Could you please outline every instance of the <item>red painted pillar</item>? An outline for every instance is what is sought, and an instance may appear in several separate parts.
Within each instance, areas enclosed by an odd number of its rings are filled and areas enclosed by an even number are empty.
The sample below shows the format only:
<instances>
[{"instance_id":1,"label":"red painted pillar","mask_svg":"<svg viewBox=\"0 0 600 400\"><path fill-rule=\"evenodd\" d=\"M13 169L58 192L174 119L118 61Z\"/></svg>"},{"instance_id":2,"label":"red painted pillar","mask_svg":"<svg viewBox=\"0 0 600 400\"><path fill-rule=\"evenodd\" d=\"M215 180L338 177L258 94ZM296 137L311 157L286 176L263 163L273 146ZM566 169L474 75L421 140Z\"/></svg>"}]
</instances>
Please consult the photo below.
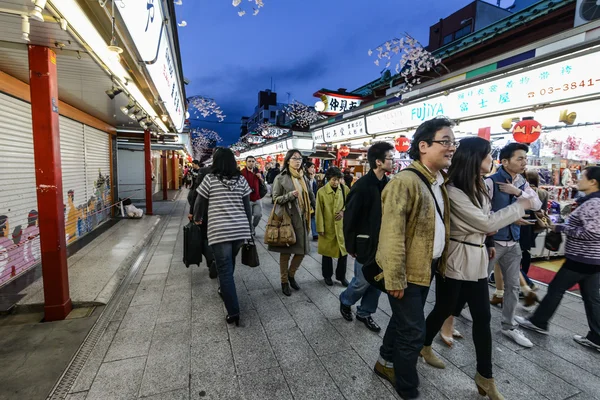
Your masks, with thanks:
<instances>
[{"instance_id":1,"label":"red painted pillar","mask_svg":"<svg viewBox=\"0 0 600 400\"><path fill-rule=\"evenodd\" d=\"M163 150L161 158L162 164L162 182L163 200L168 200L168 194L167 187L168 183L167 170L167 162L168 152Z\"/></svg>"},{"instance_id":2,"label":"red painted pillar","mask_svg":"<svg viewBox=\"0 0 600 400\"><path fill-rule=\"evenodd\" d=\"M144 143L145 175L146 211L146 215L153 215L153 203L152 198L153 194L152 185L152 169L151 146L151 134L149 130L144 130Z\"/></svg>"},{"instance_id":3,"label":"red painted pillar","mask_svg":"<svg viewBox=\"0 0 600 400\"><path fill-rule=\"evenodd\" d=\"M39 46L29 46L30 86L36 184L44 292L44 309L46 321L64 320L72 308L69 292L68 270L66 248L65 225L60 146L56 55L50 48Z\"/></svg>"},{"instance_id":4,"label":"red painted pillar","mask_svg":"<svg viewBox=\"0 0 600 400\"><path fill-rule=\"evenodd\" d=\"M175 151L171 151L172 157L172 174L173 184L172 188L176 190L178 189L178 160Z\"/></svg>"}]
</instances>

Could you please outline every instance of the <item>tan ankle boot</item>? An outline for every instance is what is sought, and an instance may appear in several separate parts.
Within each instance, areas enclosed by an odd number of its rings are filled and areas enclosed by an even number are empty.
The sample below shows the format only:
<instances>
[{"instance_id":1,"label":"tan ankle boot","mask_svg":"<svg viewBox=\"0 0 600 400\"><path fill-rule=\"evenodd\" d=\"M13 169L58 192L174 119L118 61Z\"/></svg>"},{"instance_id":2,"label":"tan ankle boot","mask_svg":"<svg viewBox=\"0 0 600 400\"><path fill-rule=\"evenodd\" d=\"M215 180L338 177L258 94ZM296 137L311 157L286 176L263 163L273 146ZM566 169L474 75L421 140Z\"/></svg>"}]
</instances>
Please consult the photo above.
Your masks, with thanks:
<instances>
[{"instance_id":1,"label":"tan ankle boot","mask_svg":"<svg viewBox=\"0 0 600 400\"><path fill-rule=\"evenodd\" d=\"M484 396L488 396L492 400L504 400L504 398L499 392L495 384L494 378L488 379L481 376L477 371L475 378L475 382L477 386L480 395Z\"/></svg>"},{"instance_id":2,"label":"tan ankle boot","mask_svg":"<svg viewBox=\"0 0 600 400\"><path fill-rule=\"evenodd\" d=\"M437 357L433 352L431 346L424 346L420 352L420 356L430 365L436 368L443 369L445 368L445 365L442 360Z\"/></svg>"}]
</instances>

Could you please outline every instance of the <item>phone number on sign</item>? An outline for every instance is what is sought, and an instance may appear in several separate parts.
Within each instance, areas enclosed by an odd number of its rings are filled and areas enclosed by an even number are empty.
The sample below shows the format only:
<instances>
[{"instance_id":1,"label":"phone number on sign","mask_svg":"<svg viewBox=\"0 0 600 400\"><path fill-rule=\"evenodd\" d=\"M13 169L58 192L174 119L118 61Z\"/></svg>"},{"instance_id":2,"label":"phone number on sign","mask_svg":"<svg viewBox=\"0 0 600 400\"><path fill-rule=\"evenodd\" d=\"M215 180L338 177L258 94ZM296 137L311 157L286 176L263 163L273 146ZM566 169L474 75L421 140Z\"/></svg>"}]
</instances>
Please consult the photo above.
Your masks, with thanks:
<instances>
[{"instance_id":1,"label":"phone number on sign","mask_svg":"<svg viewBox=\"0 0 600 400\"><path fill-rule=\"evenodd\" d=\"M566 83L558 87L554 87L544 88L539 91L539 95L543 96L547 95L551 95L559 91L563 91L563 92L575 90L579 88L583 88L587 87L594 86L596 82L600 82L600 79L595 79L592 78L578 82ZM528 97L535 97L535 92L530 92Z\"/></svg>"}]
</instances>

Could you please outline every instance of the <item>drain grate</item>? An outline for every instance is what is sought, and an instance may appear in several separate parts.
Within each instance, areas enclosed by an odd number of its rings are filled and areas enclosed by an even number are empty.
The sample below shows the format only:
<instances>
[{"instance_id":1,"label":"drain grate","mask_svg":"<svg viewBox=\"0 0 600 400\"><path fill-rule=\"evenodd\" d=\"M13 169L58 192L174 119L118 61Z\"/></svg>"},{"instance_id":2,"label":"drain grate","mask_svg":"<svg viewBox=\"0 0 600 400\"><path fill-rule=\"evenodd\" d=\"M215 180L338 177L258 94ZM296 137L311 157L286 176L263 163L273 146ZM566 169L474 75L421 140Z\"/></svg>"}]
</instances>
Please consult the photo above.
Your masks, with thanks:
<instances>
[{"instance_id":1,"label":"drain grate","mask_svg":"<svg viewBox=\"0 0 600 400\"><path fill-rule=\"evenodd\" d=\"M152 240L149 240L143 247L129 270L127 275L107 305L61 377L51 392L47 399L54 400L61 400L66 398L94 348L112 319L122 300L127 289L139 270L144 260L149 255L149 248L153 245L156 238L161 236L166 228L167 222L170 217L162 219L154 231Z\"/></svg>"}]
</instances>

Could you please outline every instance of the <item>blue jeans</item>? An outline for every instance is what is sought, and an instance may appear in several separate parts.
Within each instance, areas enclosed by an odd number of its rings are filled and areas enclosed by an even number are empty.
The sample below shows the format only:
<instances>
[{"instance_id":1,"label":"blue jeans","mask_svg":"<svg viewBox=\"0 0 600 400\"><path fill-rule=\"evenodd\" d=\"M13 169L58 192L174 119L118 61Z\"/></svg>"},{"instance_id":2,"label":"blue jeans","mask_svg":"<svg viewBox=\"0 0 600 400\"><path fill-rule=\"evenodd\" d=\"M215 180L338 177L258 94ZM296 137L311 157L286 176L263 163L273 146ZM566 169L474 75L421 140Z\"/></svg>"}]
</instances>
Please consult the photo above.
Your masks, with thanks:
<instances>
[{"instance_id":1,"label":"blue jeans","mask_svg":"<svg viewBox=\"0 0 600 400\"><path fill-rule=\"evenodd\" d=\"M318 234L316 228L316 224L315 215L314 212L311 216L311 226L312 234L313 238L317 236L318 236Z\"/></svg>"},{"instance_id":2,"label":"blue jeans","mask_svg":"<svg viewBox=\"0 0 600 400\"><path fill-rule=\"evenodd\" d=\"M234 278L233 276L235 268L235 259L245 240L238 240L234 241L217 243L211 246L215 259L218 272L218 278L222 296L229 316L234 316L240 313L239 305Z\"/></svg>"},{"instance_id":3,"label":"blue jeans","mask_svg":"<svg viewBox=\"0 0 600 400\"><path fill-rule=\"evenodd\" d=\"M348 288L340 294L340 300L343 305L347 306L351 306L358 302L362 298L361 305L357 307L357 316L363 318L369 317L376 312L378 305L378 299L382 292L370 284L365 278L362 271L362 264L355 260L354 267L354 276L352 279Z\"/></svg>"}]
</instances>

